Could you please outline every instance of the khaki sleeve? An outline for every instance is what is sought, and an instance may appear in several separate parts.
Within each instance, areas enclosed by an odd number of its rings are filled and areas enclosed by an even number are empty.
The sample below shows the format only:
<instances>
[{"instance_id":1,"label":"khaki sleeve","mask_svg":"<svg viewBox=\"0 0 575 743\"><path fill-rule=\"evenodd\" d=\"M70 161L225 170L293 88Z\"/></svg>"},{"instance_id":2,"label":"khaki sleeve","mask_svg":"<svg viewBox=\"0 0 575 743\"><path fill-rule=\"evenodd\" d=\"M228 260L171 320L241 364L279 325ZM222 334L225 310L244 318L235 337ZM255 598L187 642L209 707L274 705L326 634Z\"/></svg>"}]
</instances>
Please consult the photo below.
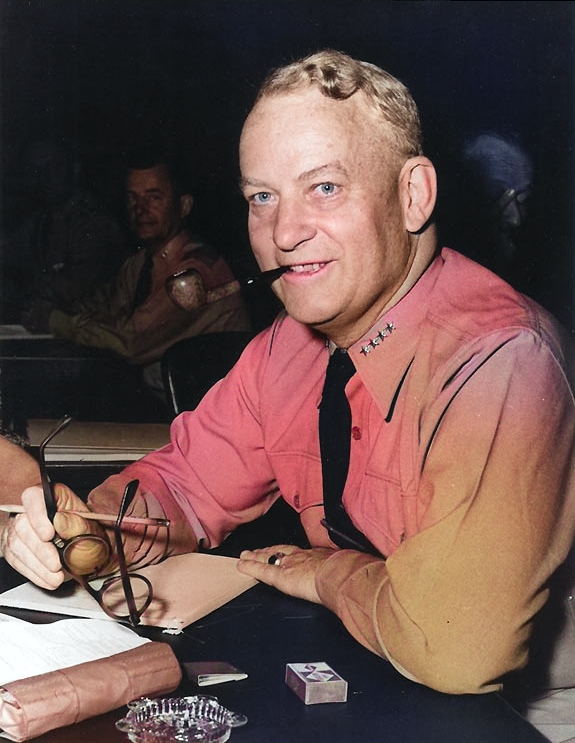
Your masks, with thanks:
<instances>
[{"instance_id":1,"label":"khaki sleeve","mask_svg":"<svg viewBox=\"0 0 575 743\"><path fill-rule=\"evenodd\" d=\"M70 313L59 309L54 309L49 316L49 328L51 333L57 337L76 344L90 347L110 349L122 357L130 357L134 331L131 319L133 297L144 255L137 254L124 263L114 280L95 289L91 293L75 303Z\"/></svg>"},{"instance_id":2,"label":"khaki sleeve","mask_svg":"<svg viewBox=\"0 0 575 743\"><path fill-rule=\"evenodd\" d=\"M424 452L418 489L418 533L406 539L386 561L351 552L335 553L320 570L315 581L322 601L338 614L351 633L368 648L391 661L405 675L438 690L450 693L481 693L499 688L505 674L526 665L533 618L547 599L547 580L567 556L575 532L574 400L559 364L537 341L501 348L466 381L453 379L454 387L429 440L421 442Z\"/></svg>"}]
</instances>

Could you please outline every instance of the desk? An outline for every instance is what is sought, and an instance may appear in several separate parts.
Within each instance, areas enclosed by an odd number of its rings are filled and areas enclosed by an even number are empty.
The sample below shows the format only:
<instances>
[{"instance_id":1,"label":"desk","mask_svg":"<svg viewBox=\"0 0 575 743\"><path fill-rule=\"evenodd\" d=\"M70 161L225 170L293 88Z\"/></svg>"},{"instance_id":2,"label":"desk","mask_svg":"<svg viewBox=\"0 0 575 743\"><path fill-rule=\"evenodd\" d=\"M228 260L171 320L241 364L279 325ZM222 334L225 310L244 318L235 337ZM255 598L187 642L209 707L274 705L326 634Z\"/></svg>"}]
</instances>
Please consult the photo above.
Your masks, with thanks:
<instances>
[{"instance_id":1,"label":"desk","mask_svg":"<svg viewBox=\"0 0 575 743\"><path fill-rule=\"evenodd\" d=\"M247 715L249 724L232 731L231 743L415 743L542 743L546 739L525 721L497 694L456 696L441 694L409 681L396 672L391 665L358 645L345 630L337 618L325 608L285 596L265 585L259 585L190 627L180 636L167 636L150 627L140 631L152 639L169 642L180 661L203 660L226 660L249 674L247 680L203 688L199 693L215 694L228 709ZM306 706L283 682L286 662L327 661L349 684L347 703ZM127 738L114 729L114 722L124 714L122 709L69 727L51 732L35 740L45 743L126 743ZM4 590L19 582L20 578L0 559L0 588ZM192 682L184 681L177 694L195 694L199 690ZM48 614L35 616L46 621ZM25 618L25 612L13 612Z\"/></svg>"},{"instance_id":2,"label":"desk","mask_svg":"<svg viewBox=\"0 0 575 743\"><path fill-rule=\"evenodd\" d=\"M180 661L226 661L248 673L248 679L200 689L187 679L175 693L179 695L203 693L216 695L225 707L249 717L247 726L232 730L231 743L543 743L547 740L507 704L498 694L453 696L438 693L404 678L391 665L359 645L344 628L339 619L326 608L283 595L262 583L189 627L179 636L163 635L159 629L143 628L137 630L151 639L169 642ZM347 703L306 706L283 682L287 662L326 661L349 683ZM280 499L261 520L239 527L217 551L222 554L237 555L242 547L259 547L271 543L291 542L305 546L305 536L295 512ZM113 726L125 713L120 709L67 728L52 731L35 740L42 743L127 743L127 738ZM53 478L72 485L81 493L87 492L114 468L62 467L52 470ZM23 581L0 557L0 592L8 589ZM14 610L13 614L32 621L52 621L55 616Z\"/></svg>"},{"instance_id":3,"label":"desk","mask_svg":"<svg viewBox=\"0 0 575 743\"><path fill-rule=\"evenodd\" d=\"M107 350L75 346L50 337L42 336L29 338L13 337L0 337L0 419L5 427L25 436L27 418L58 418L67 413L80 420L120 421L125 422L169 422L171 418L168 408L142 387L139 368L129 364Z\"/></svg>"}]
</instances>

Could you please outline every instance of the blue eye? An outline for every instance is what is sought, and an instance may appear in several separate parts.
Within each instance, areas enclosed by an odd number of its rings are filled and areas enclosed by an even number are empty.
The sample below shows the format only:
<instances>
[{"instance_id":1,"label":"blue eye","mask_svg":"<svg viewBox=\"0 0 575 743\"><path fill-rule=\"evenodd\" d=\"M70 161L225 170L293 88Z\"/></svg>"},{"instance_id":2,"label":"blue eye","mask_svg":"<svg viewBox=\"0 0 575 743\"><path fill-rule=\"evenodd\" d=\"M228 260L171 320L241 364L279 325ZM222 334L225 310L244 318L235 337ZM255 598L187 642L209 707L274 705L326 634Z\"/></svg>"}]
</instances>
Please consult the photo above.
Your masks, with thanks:
<instances>
[{"instance_id":1,"label":"blue eye","mask_svg":"<svg viewBox=\"0 0 575 743\"><path fill-rule=\"evenodd\" d=\"M321 194L326 195L330 195L336 192L336 185L330 182L322 183L317 186L317 188Z\"/></svg>"},{"instance_id":2,"label":"blue eye","mask_svg":"<svg viewBox=\"0 0 575 743\"><path fill-rule=\"evenodd\" d=\"M258 192L251 197L251 200L257 204L265 204L270 202L271 198L271 194L268 192Z\"/></svg>"}]
</instances>

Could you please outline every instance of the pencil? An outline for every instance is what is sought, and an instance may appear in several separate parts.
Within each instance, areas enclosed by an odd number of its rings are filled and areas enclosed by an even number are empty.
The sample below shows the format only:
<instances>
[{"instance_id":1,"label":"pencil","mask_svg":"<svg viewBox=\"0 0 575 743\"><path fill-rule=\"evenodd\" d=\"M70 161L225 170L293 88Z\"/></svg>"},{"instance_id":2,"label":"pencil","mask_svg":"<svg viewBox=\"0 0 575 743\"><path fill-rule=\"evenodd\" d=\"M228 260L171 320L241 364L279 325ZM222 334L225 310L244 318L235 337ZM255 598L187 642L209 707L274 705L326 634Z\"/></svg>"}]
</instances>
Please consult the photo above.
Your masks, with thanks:
<instances>
[{"instance_id":1,"label":"pencil","mask_svg":"<svg viewBox=\"0 0 575 743\"><path fill-rule=\"evenodd\" d=\"M59 513L77 515L89 520L94 520L104 522L116 522L117 516L113 514L108 514L96 513L88 511L63 510ZM122 523L142 525L169 526L169 519L124 516ZM23 506L14 504L8 505L4 505L0 504L0 511L14 514L23 513L26 511Z\"/></svg>"}]
</instances>

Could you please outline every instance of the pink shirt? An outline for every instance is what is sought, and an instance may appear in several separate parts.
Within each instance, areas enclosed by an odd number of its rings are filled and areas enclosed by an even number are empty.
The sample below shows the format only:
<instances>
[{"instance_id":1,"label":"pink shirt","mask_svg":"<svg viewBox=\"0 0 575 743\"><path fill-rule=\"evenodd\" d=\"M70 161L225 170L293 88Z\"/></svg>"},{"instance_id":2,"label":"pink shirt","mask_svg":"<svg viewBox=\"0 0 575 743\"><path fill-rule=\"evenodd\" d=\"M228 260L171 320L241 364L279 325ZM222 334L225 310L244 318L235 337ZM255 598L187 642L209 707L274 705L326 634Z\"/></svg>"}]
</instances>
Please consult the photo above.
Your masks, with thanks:
<instances>
[{"instance_id":1,"label":"pink shirt","mask_svg":"<svg viewBox=\"0 0 575 743\"><path fill-rule=\"evenodd\" d=\"M549 315L491 273L447 248L405 297L349 350L358 372L346 386L352 412L351 459L343 500L349 516L388 560L340 550L321 567L315 583L323 602L337 613L353 635L373 651L390 659L404 674L446 692L475 692L496 689L501 675L525 663L532 617L546 600L545 581L565 557L573 537L575 519L574 402L564 371L565 361L557 329ZM321 466L318 437L318 408L329 354L324 339L285 315L252 342L234 369L208 393L197 410L181 415L172 425L172 444L133 465L101 487L119 489L128 477L138 477L144 489L153 494L169 518L185 518L214 546L239 524L261 515L280 494L298 511L312 545L332 545L323 526Z\"/></svg>"}]
</instances>

